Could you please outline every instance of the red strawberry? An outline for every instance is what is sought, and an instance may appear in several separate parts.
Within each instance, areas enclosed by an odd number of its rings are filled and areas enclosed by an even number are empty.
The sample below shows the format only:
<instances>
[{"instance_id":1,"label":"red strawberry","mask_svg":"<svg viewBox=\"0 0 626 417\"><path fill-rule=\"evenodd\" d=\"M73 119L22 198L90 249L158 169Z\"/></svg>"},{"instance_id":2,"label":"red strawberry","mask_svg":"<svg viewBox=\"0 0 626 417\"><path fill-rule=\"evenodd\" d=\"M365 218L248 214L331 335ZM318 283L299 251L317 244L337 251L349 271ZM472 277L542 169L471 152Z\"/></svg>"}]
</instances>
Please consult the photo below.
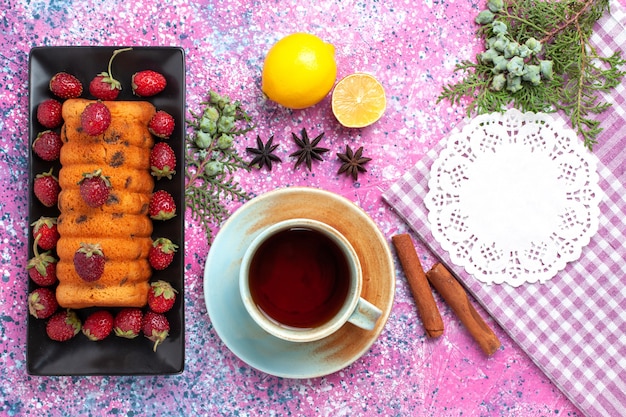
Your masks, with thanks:
<instances>
[{"instance_id":1,"label":"red strawberry","mask_svg":"<svg viewBox=\"0 0 626 417\"><path fill-rule=\"evenodd\" d=\"M29 313L33 316L39 319L47 319L55 313L59 306L53 291L47 288L37 288L29 294L28 301Z\"/></svg>"},{"instance_id":2,"label":"red strawberry","mask_svg":"<svg viewBox=\"0 0 626 417\"><path fill-rule=\"evenodd\" d=\"M49 83L50 92L63 99L76 98L82 94L83 88L81 82L73 75L63 72L59 72L52 77Z\"/></svg>"},{"instance_id":3,"label":"red strawberry","mask_svg":"<svg viewBox=\"0 0 626 417\"><path fill-rule=\"evenodd\" d=\"M135 338L140 334L142 327L143 313L141 309L137 308L124 308L117 313L114 320L114 326L113 330L116 336L131 339Z\"/></svg>"},{"instance_id":4,"label":"red strawberry","mask_svg":"<svg viewBox=\"0 0 626 417\"><path fill-rule=\"evenodd\" d=\"M81 321L73 310L68 309L56 313L49 318L46 327L46 332L51 339L57 341L66 341L72 338L81 331Z\"/></svg>"},{"instance_id":5,"label":"red strawberry","mask_svg":"<svg viewBox=\"0 0 626 417\"><path fill-rule=\"evenodd\" d=\"M158 190L152 195L149 206L149 214L152 219L159 220L168 220L176 216L176 205L174 200L172 196L166 191L162 190Z\"/></svg>"},{"instance_id":6,"label":"red strawberry","mask_svg":"<svg viewBox=\"0 0 626 417\"><path fill-rule=\"evenodd\" d=\"M59 134L59 133L49 130L39 133L37 137L32 144L32 148L35 154L45 161L53 161L58 159L60 155L60 151L63 143Z\"/></svg>"},{"instance_id":7,"label":"red strawberry","mask_svg":"<svg viewBox=\"0 0 626 417\"><path fill-rule=\"evenodd\" d=\"M40 254L37 249L40 237L36 237L33 245L34 257L30 259L27 266L29 277L37 284L44 287L53 285L57 282L56 271L56 264L57 260L52 256L50 251Z\"/></svg>"},{"instance_id":8,"label":"red strawberry","mask_svg":"<svg viewBox=\"0 0 626 417\"><path fill-rule=\"evenodd\" d=\"M57 260L51 256L50 252L45 252L45 253L35 257L30 260L28 266L29 277L37 284L45 287L54 285L57 281L56 272L56 264Z\"/></svg>"},{"instance_id":9,"label":"red strawberry","mask_svg":"<svg viewBox=\"0 0 626 417\"><path fill-rule=\"evenodd\" d=\"M175 303L177 291L171 286L171 284L165 281L160 280L155 282L152 282L148 293L148 304L151 310L156 313L164 313L170 310Z\"/></svg>"},{"instance_id":10,"label":"red strawberry","mask_svg":"<svg viewBox=\"0 0 626 417\"><path fill-rule=\"evenodd\" d=\"M109 60L108 66L108 70L97 75L93 79L90 83L89 88L90 94L96 98L102 100L114 100L118 97L119 93L122 88L120 82L114 78L111 69L114 58L121 52L132 50L132 48L125 48L123 49L115 50Z\"/></svg>"},{"instance_id":11,"label":"red strawberry","mask_svg":"<svg viewBox=\"0 0 626 417\"><path fill-rule=\"evenodd\" d=\"M83 173L83 178L79 181L78 185L80 185L80 194L84 201L89 207L96 208L105 204L109 196L111 185L109 177L102 175L101 169L98 169L91 173Z\"/></svg>"},{"instance_id":12,"label":"red strawberry","mask_svg":"<svg viewBox=\"0 0 626 417\"><path fill-rule=\"evenodd\" d=\"M169 239L165 238L158 238L154 240L154 241L150 249L149 254L149 260L150 264L154 269L159 270L163 270L168 267L171 263L173 259L175 253L178 246L173 243Z\"/></svg>"},{"instance_id":13,"label":"red strawberry","mask_svg":"<svg viewBox=\"0 0 626 417\"><path fill-rule=\"evenodd\" d=\"M62 105L58 100L54 99L47 99L39 104L37 108L37 113L36 117L40 124L49 129L53 129L59 127L62 123Z\"/></svg>"},{"instance_id":14,"label":"red strawberry","mask_svg":"<svg viewBox=\"0 0 626 417\"><path fill-rule=\"evenodd\" d=\"M121 89L121 86L118 81L110 77L104 73L102 73L95 76L92 80L89 85L89 91L91 95L97 99L105 101L111 101L116 100L118 96Z\"/></svg>"},{"instance_id":15,"label":"red strawberry","mask_svg":"<svg viewBox=\"0 0 626 417\"><path fill-rule=\"evenodd\" d=\"M152 149L150 155L151 174L158 179L165 177L171 179L172 175L175 175L176 161L176 157L172 148L166 142L158 142Z\"/></svg>"},{"instance_id":16,"label":"red strawberry","mask_svg":"<svg viewBox=\"0 0 626 417\"><path fill-rule=\"evenodd\" d=\"M99 244L81 243L80 248L75 252L73 260L75 269L78 275L84 280L88 282L92 282L100 279L104 270L105 259L104 254Z\"/></svg>"},{"instance_id":17,"label":"red strawberry","mask_svg":"<svg viewBox=\"0 0 626 417\"><path fill-rule=\"evenodd\" d=\"M162 110L158 110L151 119L148 125L149 131L154 135L163 139L168 139L174 130L175 124L174 118L168 113Z\"/></svg>"},{"instance_id":18,"label":"red strawberry","mask_svg":"<svg viewBox=\"0 0 626 417\"><path fill-rule=\"evenodd\" d=\"M149 311L145 313L142 324L142 331L147 338L154 343L153 351L156 351L157 347L168 337L170 328L167 318L162 314L156 313L152 311Z\"/></svg>"},{"instance_id":19,"label":"red strawberry","mask_svg":"<svg viewBox=\"0 0 626 417\"><path fill-rule=\"evenodd\" d=\"M37 221L32 223L33 229L33 238L38 242L38 246L44 250L50 250L54 248L60 236L57 229L57 218L41 216Z\"/></svg>"},{"instance_id":20,"label":"red strawberry","mask_svg":"<svg viewBox=\"0 0 626 417\"><path fill-rule=\"evenodd\" d=\"M90 314L85 320L82 326L82 332L90 341L99 341L105 339L112 332L114 319L112 314L107 310L99 310Z\"/></svg>"},{"instance_id":21,"label":"red strawberry","mask_svg":"<svg viewBox=\"0 0 626 417\"><path fill-rule=\"evenodd\" d=\"M164 90L167 84L165 77L161 74L152 70L145 70L136 73L132 76L131 83L132 89L134 94L141 97L147 97L155 95Z\"/></svg>"},{"instance_id":22,"label":"red strawberry","mask_svg":"<svg viewBox=\"0 0 626 417\"><path fill-rule=\"evenodd\" d=\"M96 101L86 106L81 115L81 126L84 132L91 136L95 136L103 134L109 126L111 122L111 115L110 111L102 101Z\"/></svg>"},{"instance_id":23,"label":"red strawberry","mask_svg":"<svg viewBox=\"0 0 626 417\"><path fill-rule=\"evenodd\" d=\"M60 192L60 187L57 178L52 174L53 168L50 171L39 174L34 178L33 189L34 193L38 200L46 207L52 207L56 205L58 201L58 196Z\"/></svg>"}]
</instances>

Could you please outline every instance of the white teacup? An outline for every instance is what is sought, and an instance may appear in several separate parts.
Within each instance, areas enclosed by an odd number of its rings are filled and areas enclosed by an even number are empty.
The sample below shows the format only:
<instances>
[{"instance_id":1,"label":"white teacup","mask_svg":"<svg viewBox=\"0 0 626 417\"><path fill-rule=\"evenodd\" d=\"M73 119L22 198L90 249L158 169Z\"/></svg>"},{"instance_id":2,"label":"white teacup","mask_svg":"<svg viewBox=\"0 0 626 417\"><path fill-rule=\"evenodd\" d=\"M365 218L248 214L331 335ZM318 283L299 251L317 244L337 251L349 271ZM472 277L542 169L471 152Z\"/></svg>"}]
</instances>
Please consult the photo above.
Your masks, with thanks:
<instances>
[{"instance_id":1,"label":"white teacup","mask_svg":"<svg viewBox=\"0 0 626 417\"><path fill-rule=\"evenodd\" d=\"M334 228L322 222L310 219L289 219L268 227L257 235L245 252L241 264L239 282L241 296L244 306L254 321L263 329L276 337L293 342L310 342L329 336L348 322L366 330L372 330L382 313L380 309L360 297L363 277L359 258L349 241Z\"/></svg>"}]
</instances>

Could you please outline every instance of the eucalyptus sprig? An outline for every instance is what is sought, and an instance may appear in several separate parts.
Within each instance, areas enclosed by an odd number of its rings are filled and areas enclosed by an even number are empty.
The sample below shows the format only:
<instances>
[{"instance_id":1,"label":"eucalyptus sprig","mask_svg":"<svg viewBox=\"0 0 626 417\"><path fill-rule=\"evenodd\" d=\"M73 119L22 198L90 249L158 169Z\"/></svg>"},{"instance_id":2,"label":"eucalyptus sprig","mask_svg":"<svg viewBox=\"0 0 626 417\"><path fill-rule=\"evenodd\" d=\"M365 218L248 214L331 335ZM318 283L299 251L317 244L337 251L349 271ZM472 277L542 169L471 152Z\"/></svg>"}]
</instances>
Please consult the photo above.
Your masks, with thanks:
<instances>
[{"instance_id":1,"label":"eucalyptus sprig","mask_svg":"<svg viewBox=\"0 0 626 417\"><path fill-rule=\"evenodd\" d=\"M485 42L486 52L477 55L475 62L465 60L457 65L456 70L462 72L465 78L456 83L445 86L437 102L446 99L455 104L459 104L465 99L469 99L467 115L505 111L508 105L523 111L540 112L555 112L561 110L569 117L573 128L582 136L585 145L591 150L602 130L594 116L606 110L611 105L602 99L601 93L609 91L620 83L625 73L621 68L626 63L618 50L609 56L602 56L590 42L594 24L609 10L609 0L488 0L486 9L479 13L475 21L481 25L477 33ZM503 43L493 44L499 39L506 43L509 54L513 45L526 46L529 41L536 47L535 53L522 56L523 66L517 66L520 72L519 77L513 84L513 76L506 70L500 70L512 59L521 60L510 56L505 64L501 61L507 51L501 48ZM542 66L541 77L536 76L537 68ZM493 60L497 52L501 53L496 64Z\"/></svg>"},{"instance_id":2,"label":"eucalyptus sprig","mask_svg":"<svg viewBox=\"0 0 626 417\"><path fill-rule=\"evenodd\" d=\"M199 114L189 109L191 118L187 120L186 151L186 178L185 193L186 205L191 211L192 219L199 222L206 234L209 244L212 240L212 226L218 225L230 215L226 205L226 201L245 201L251 197L234 178L239 169L249 170L248 165L237 152L233 145L237 137L243 135L254 128L248 115L238 101L233 102L228 98L210 90L207 101L199 103L203 108Z\"/></svg>"}]
</instances>

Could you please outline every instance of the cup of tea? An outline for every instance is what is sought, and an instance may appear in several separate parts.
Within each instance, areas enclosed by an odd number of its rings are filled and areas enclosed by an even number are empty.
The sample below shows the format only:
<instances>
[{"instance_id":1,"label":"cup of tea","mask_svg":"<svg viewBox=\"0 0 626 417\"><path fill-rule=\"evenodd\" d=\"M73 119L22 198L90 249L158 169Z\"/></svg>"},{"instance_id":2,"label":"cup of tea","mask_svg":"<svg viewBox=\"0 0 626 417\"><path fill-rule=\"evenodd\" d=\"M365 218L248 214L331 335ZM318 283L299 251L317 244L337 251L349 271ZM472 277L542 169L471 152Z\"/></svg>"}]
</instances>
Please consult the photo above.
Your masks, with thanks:
<instances>
[{"instance_id":1,"label":"cup of tea","mask_svg":"<svg viewBox=\"0 0 626 417\"><path fill-rule=\"evenodd\" d=\"M241 298L246 309L255 322L263 329L276 337L293 342L308 342L322 339L337 331L347 322L367 330L372 330L382 313L380 309L361 297L363 276L358 256L349 241L334 228L322 222L310 219L288 219L264 228L254 239L245 252L240 270L239 283Z\"/></svg>"}]
</instances>

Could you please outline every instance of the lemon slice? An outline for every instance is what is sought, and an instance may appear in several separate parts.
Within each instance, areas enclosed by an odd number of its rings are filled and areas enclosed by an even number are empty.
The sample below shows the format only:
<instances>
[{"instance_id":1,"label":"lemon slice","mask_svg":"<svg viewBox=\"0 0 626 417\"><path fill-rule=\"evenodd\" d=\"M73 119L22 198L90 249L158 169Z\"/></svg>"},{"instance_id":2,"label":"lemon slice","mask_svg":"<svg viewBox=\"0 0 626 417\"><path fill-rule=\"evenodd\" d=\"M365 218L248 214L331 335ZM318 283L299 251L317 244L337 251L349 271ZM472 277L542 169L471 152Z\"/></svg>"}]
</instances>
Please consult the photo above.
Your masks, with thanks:
<instances>
[{"instance_id":1,"label":"lemon slice","mask_svg":"<svg viewBox=\"0 0 626 417\"><path fill-rule=\"evenodd\" d=\"M369 74L363 73L355 73L347 76L338 82L333 91L332 96L332 109L333 113L341 125L352 128L359 128L368 126L379 120L384 113L386 106L386 97L384 89L380 82L376 78Z\"/></svg>"}]
</instances>

